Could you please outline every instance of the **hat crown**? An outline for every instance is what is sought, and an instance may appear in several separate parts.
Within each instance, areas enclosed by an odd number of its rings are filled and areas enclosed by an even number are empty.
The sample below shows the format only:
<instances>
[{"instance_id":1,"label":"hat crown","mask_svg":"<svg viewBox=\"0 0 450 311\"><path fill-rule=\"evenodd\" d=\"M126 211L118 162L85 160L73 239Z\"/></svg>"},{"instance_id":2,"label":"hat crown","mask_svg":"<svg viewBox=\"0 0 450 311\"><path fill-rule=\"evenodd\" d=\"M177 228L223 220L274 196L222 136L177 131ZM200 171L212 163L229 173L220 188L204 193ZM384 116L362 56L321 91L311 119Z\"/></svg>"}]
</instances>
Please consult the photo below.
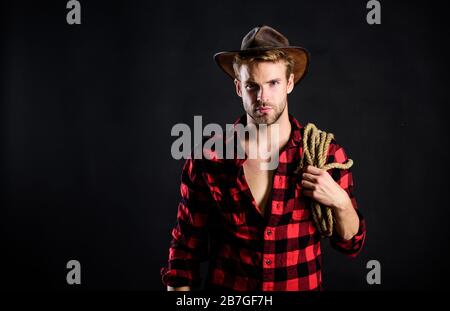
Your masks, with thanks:
<instances>
[{"instance_id":1,"label":"hat crown","mask_svg":"<svg viewBox=\"0 0 450 311\"><path fill-rule=\"evenodd\" d=\"M309 54L307 50L299 46L290 46L289 41L286 37L271 27L266 25L256 27L251 30L243 37L240 50L228 51L223 51L215 54L214 59L218 66L229 76L233 79L237 79L234 65L237 55L244 55L251 56L256 51L281 50L292 58L293 62L293 67L292 72L294 75L294 83L297 84L304 76L307 70L309 62Z\"/></svg>"},{"instance_id":2,"label":"hat crown","mask_svg":"<svg viewBox=\"0 0 450 311\"><path fill-rule=\"evenodd\" d=\"M245 50L249 49L265 47L285 47L289 46L289 42L287 38L276 30L269 26L263 25L264 26L259 26L252 29L248 34L244 36L241 46L241 50Z\"/></svg>"}]
</instances>

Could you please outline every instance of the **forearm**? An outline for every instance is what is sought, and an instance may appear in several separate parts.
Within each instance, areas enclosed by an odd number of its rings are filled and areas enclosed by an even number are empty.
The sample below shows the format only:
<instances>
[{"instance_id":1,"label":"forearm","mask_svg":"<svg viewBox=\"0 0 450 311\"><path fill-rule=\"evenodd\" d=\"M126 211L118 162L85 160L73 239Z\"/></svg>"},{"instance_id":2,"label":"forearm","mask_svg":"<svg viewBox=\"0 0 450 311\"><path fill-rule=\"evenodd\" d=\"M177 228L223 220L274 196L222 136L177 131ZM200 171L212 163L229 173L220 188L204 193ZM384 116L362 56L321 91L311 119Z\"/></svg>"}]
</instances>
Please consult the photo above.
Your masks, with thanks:
<instances>
[{"instance_id":1,"label":"forearm","mask_svg":"<svg viewBox=\"0 0 450 311\"><path fill-rule=\"evenodd\" d=\"M349 198L343 202L341 206L337 206L334 210L334 213L336 221L336 230L339 235L345 240L349 240L358 233L359 225L359 218L354 207L353 206L350 198Z\"/></svg>"}]
</instances>

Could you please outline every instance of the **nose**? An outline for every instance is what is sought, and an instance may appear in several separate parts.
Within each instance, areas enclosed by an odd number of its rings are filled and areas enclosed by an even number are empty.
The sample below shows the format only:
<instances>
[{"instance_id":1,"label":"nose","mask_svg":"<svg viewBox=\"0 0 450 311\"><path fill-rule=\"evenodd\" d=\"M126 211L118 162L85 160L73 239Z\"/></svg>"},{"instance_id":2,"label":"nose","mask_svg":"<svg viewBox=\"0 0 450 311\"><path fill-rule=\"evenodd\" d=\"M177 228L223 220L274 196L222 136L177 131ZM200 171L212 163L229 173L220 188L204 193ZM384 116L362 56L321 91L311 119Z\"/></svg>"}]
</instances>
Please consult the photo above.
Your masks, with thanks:
<instances>
[{"instance_id":1,"label":"nose","mask_svg":"<svg viewBox=\"0 0 450 311\"><path fill-rule=\"evenodd\" d=\"M260 102L266 102L267 100L265 95L268 93L264 91L264 87L260 86L262 87L259 87L257 95L257 100Z\"/></svg>"}]
</instances>

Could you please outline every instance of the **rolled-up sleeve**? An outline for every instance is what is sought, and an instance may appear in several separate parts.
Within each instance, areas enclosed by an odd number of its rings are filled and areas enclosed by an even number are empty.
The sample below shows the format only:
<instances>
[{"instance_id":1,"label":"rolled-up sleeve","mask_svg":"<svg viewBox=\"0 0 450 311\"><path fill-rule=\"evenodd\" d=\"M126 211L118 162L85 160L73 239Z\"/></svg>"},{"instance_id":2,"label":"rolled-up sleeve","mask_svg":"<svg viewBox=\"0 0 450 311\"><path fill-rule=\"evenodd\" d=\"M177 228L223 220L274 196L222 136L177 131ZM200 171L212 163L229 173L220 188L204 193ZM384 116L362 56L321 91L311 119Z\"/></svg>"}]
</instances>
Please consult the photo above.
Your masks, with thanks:
<instances>
[{"instance_id":1,"label":"rolled-up sleeve","mask_svg":"<svg viewBox=\"0 0 450 311\"><path fill-rule=\"evenodd\" d=\"M177 220L175 225L171 232L171 239L167 266L162 267L160 271L162 281L165 286L179 287L184 286L198 287L201 283L200 270L200 263L207 259L208 247L208 211L211 206L212 197L202 174L199 160L188 159L185 163L182 172L180 189L181 195L181 199L178 205Z\"/></svg>"},{"instance_id":2,"label":"rolled-up sleeve","mask_svg":"<svg viewBox=\"0 0 450 311\"><path fill-rule=\"evenodd\" d=\"M330 238L330 243L332 247L345 254L351 257L356 257L361 251L365 241L366 235L366 225L363 215L358 207L356 199L354 195L354 180L351 168L347 169L331 169L328 171L336 182L347 192L356 211L359 218L359 225L358 232L350 240L344 240L335 229L333 234ZM340 163L347 163L348 157L344 149L333 139L330 144L328 155L327 163L331 163L335 162Z\"/></svg>"}]
</instances>

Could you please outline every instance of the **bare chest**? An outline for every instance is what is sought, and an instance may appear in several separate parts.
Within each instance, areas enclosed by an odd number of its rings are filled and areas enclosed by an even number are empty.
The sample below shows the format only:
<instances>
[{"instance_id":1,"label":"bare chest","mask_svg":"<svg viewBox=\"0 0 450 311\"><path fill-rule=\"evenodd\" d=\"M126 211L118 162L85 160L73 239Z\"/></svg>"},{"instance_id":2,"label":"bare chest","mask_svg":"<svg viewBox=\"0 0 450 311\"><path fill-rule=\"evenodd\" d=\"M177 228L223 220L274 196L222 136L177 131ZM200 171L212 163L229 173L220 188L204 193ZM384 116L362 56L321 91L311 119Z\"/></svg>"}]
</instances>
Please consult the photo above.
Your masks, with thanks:
<instances>
[{"instance_id":1,"label":"bare chest","mask_svg":"<svg viewBox=\"0 0 450 311\"><path fill-rule=\"evenodd\" d=\"M258 208L263 216L264 212L273 187L273 177L274 171L268 170L261 170L260 165L261 162L258 160L252 160L248 159L243 165L244 172L245 178Z\"/></svg>"}]
</instances>

